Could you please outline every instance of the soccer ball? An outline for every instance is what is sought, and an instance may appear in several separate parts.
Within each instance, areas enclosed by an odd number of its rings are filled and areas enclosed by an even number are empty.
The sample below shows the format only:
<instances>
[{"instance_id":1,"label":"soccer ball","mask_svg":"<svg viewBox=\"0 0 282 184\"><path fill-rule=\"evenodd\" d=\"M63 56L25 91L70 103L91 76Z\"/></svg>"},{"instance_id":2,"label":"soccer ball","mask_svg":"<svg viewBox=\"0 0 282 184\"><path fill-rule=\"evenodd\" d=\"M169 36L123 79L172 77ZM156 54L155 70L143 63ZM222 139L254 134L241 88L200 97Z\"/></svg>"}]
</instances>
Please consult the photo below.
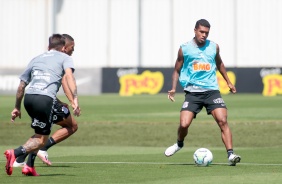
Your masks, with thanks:
<instances>
[{"instance_id":1,"label":"soccer ball","mask_svg":"<svg viewBox=\"0 0 282 184\"><path fill-rule=\"evenodd\" d=\"M209 166L212 162L213 158L213 154L212 153L209 149L205 148L200 148L196 150L193 155L194 160L196 165L199 166Z\"/></svg>"}]
</instances>

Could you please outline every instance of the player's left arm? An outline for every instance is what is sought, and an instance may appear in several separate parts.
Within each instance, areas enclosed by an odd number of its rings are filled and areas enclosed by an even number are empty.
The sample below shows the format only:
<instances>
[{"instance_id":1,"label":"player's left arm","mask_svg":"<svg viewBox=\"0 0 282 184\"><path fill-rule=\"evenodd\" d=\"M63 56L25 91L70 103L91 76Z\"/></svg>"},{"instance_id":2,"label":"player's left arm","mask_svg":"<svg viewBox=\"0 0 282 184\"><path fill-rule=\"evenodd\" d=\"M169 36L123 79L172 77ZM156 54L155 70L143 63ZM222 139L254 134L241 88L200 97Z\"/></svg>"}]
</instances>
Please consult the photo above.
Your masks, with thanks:
<instances>
[{"instance_id":1,"label":"player's left arm","mask_svg":"<svg viewBox=\"0 0 282 184\"><path fill-rule=\"evenodd\" d=\"M225 66L221 58L220 53L220 49L217 43L216 48L216 55L215 59L217 68L219 72L220 72L222 76L225 80L232 93L236 93L236 89L234 85L231 82L227 74Z\"/></svg>"}]
</instances>

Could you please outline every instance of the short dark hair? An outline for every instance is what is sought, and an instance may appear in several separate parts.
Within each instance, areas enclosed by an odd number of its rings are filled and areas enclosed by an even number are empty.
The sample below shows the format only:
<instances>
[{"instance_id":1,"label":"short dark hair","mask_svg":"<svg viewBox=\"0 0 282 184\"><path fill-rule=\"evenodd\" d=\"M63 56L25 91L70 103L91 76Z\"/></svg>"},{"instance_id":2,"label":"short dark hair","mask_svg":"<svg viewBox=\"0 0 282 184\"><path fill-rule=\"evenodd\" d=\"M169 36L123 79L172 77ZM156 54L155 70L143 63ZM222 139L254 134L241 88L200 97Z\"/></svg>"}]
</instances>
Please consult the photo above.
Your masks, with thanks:
<instances>
[{"instance_id":1,"label":"short dark hair","mask_svg":"<svg viewBox=\"0 0 282 184\"><path fill-rule=\"evenodd\" d=\"M65 46L65 37L64 37L60 34L53 34L53 35L49 37L49 47L48 45L49 49L61 50L60 49Z\"/></svg>"},{"instance_id":2,"label":"short dark hair","mask_svg":"<svg viewBox=\"0 0 282 184\"><path fill-rule=\"evenodd\" d=\"M201 19L197 21L195 25L196 30L198 28L199 28L200 25L206 27L210 28L210 24L207 20L203 19Z\"/></svg>"},{"instance_id":3,"label":"short dark hair","mask_svg":"<svg viewBox=\"0 0 282 184\"><path fill-rule=\"evenodd\" d=\"M73 37L72 37L68 34L63 34L61 35L70 41L74 41Z\"/></svg>"}]
</instances>

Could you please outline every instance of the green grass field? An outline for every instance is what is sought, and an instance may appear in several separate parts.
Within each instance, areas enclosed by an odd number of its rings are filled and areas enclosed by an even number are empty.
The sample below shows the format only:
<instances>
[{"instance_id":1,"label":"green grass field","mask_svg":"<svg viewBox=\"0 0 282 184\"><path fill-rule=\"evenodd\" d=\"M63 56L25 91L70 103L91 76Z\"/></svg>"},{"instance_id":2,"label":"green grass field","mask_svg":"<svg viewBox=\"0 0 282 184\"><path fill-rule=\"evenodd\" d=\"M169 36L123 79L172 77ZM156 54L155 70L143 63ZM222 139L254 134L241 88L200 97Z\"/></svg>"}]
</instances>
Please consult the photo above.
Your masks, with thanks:
<instances>
[{"instance_id":1,"label":"green grass field","mask_svg":"<svg viewBox=\"0 0 282 184\"><path fill-rule=\"evenodd\" d=\"M250 183L263 184L282 183L282 112L282 96L270 97L265 97L258 95L240 94L223 96L229 110L228 118L233 134L234 151L242 157L242 161L235 168L227 165L226 151L220 137L220 132L218 127L211 117L206 115L205 108L195 119L189 130L189 134L185 141L185 147L172 157L166 158L163 153L165 149L176 141L176 133L179 120L179 111L184 98L184 94L177 94L176 102L172 103L167 98L166 94L150 95L142 95L130 97L121 97L117 95L110 94L97 96L80 96L80 103L83 115L77 118L79 125L78 131L67 140L51 148L48 152L53 165L49 167L45 166L37 159L35 166L41 177L28 177L21 175L21 168L15 168L12 176L7 176L5 172L5 158L1 157L2 172L0 172L0 183L115 183L146 183L150 184L179 183L188 183L199 184L210 183L215 184L228 183L233 184ZM30 127L30 121L22 105L22 119L17 119L15 123L10 123L10 113L14 106L14 96L0 96L0 149L2 153L7 149L15 148L24 143L34 132ZM213 164L208 167L198 167L194 165L192 156L194 151L200 147L208 147L213 153L214 157ZM53 131L60 127L54 125Z\"/></svg>"}]
</instances>

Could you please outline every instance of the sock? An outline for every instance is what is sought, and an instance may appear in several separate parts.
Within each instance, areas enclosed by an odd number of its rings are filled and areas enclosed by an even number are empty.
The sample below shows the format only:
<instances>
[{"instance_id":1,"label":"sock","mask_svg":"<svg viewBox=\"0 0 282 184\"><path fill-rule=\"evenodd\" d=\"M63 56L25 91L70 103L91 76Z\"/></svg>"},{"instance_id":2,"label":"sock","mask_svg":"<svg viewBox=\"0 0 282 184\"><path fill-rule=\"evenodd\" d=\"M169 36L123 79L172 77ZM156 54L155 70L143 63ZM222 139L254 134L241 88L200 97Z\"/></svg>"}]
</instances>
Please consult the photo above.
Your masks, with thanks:
<instances>
[{"instance_id":1,"label":"sock","mask_svg":"<svg viewBox=\"0 0 282 184\"><path fill-rule=\"evenodd\" d=\"M21 146L19 147L15 149L14 148L14 153L16 158L22 155L26 154L26 152L25 148L22 147L24 146Z\"/></svg>"},{"instance_id":2,"label":"sock","mask_svg":"<svg viewBox=\"0 0 282 184\"><path fill-rule=\"evenodd\" d=\"M50 137L44 146L45 147L43 147L39 150L46 151L51 147L56 144L56 143L52 137Z\"/></svg>"},{"instance_id":3,"label":"sock","mask_svg":"<svg viewBox=\"0 0 282 184\"><path fill-rule=\"evenodd\" d=\"M26 164L30 167L34 167L35 157L36 159L36 153L30 153Z\"/></svg>"},{"instance_id":4,"label":"sock","mask_svg":"<svg viewBox=\"0 0 282 184\"><path fill-rule=\"evenodd\" d=\"M184 141L181 141L177 140L177 143L180 148L182 148L184 145Z\"/></svg>"},{"instance_id":5,"label":"sock","mask_svg":"<svg viewBox=\"0 0 282 184\"><path fill-rule=\"evenodd\" d=\"M228 159L230 155L233 154L233 149L228 149L227 151Z\"/></svg>"},{"instance_id":6,"label":"sock","mask_svg":"<svg viewBox=\"0 0 282 184\"><path fill-rule=\"evenodd\" d=\"M25 154L18 156L16 159L17 162L20 163L24 162L26 158L28 155L26 152Z\"/></svg>"}]
</instances>

